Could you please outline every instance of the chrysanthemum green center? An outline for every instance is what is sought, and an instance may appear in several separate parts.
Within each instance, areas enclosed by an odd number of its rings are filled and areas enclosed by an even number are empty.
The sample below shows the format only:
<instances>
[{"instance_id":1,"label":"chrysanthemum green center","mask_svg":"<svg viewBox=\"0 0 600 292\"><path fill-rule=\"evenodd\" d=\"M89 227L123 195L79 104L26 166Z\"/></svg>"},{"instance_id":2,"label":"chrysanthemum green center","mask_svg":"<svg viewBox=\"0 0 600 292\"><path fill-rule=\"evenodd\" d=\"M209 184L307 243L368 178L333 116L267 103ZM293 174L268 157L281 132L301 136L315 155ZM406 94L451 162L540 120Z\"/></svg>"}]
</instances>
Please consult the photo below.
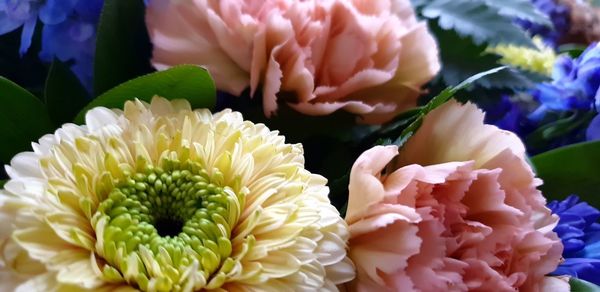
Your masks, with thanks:
<instances>
[{"instance_id":1,"label":"chrysanthemum green center","mask_svg":"<svg viewBox=\"0 0 600 292\"><path fill-rule=\"evenodd\" d=\"M232 263L231 255L232 247L230 240L231 232L239 213L239 204L236 200L236 196L231 189L221 187L211 182L211 176L195 162L178 163L168 162L168 169L149 166L145 172L133 174L120 181L105 200L101 202L93 219L98 238L97 251L108 264L104 266L103 274L111 280L135 283L143 290L171 291L188 290L192 287L185 287L189 273L198 273L207 281L225 272ZM217 169L212 176L221 176Z\"/></svg>"}]
</instances>

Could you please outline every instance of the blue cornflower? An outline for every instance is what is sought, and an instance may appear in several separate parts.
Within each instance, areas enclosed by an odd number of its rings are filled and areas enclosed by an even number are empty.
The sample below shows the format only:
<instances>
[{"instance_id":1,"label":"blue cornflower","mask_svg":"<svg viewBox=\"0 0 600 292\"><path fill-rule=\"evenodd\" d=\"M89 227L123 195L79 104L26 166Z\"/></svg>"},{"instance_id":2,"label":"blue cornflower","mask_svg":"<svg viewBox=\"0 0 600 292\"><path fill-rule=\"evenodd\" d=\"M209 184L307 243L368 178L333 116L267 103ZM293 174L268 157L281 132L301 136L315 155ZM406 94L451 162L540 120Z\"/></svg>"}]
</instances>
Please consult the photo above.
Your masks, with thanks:
<instances>
[{"instance_id":1,"label":"blue cornflower","mask_svg":"<svg viewBox=\"0 0 600 292\"><path fill-rule=\"evenodd\" d=\"M517 23L530 32L531 35L537 35L543 38L547 44L553 47L557 47L561 39L568 33L570 25L570 12L567 6L558 3L554 0L530 0L537 7L539 11L547 15L552 23L552 27L537 24L524 20L518 20Z\"/></svg>"},{"instance_id":2,"label":"blue cornflower","mask_svg":"<svg viewBox=\"0 0 600 292\"><path fill-rule=\"evenodd\" d=\"M20 50L22 55L29 49L38 18L44 25L42 32L42 49L39 55L43 61L50 62L55 58L63 62L71 64L71 68L87 89L91 89L92 82L93 62L95 50L96 32L103 3L103 0L0 0L0 35L11 31L23 26Z\"/></svg>"},{"instance_id":3,"label":"blue cornflower","mask_svg":"<svg viewBox=\"0 0 600 292\"><path fill-rule=\"evenodd\" d=\"M558 224L554 230L561 239L564 246L563 257L565 260L557 269L553 274L556 275L568 275L600 285L600 248L600 211L584 202L580 202L578 196L572 195L560 202L554 201L547 205L554 213L558 215L560 219Z\"/></svg>"}]
</instances>

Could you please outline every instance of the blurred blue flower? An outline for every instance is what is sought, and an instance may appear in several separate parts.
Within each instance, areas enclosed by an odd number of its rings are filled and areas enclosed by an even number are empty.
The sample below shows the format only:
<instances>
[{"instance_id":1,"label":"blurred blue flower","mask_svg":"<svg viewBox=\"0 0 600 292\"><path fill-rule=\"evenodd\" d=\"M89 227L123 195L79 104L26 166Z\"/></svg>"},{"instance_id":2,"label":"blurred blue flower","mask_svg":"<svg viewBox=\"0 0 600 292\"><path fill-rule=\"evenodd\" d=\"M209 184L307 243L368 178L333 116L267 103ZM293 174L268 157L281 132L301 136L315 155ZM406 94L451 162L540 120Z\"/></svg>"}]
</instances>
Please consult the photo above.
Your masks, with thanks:
<instances>
[{"instance_id":1,"label":"blurred blue flower","mask_svg":"<svg viewBox=\"0 0 600 292\"><path fill-rule=\"evenodd\" d=\"M528 116L530 120L538 122L545 118L548 112L553 112L558 113L562 112L575 111L597 113L600 108L600 44L592 44L576 59L565 56L559 58L556 63L553 71L552 82L539 84L531 93L536 100L540 103L540 106ZM586 140L600 140L600 117L596 116L589 125L585 135Z\"/></svg>"},{"instance_id":2,"label":"blurred blue flower","mask_svg":"<svg viewBox=\"0 0 600 292\"><path fill-rule=\"evenodd\" d=\"M545 112L549 110L556 111L581 110L595 110L600 107L600 97L599 93L600 85L600 45L596 44L591 44L577 59L573 59L567 56L563 56L558 59L553 70L553 82L539 84L532 94L542 105L533 115L532 118L542 117Z\"/></svg>"},{"instance_id":3,"label":"blurred blue flower","mask_svg":"<svg viewBox=\"0 0 600 292\"><path fill-rule=\"evenodd\" d=\"M5 34L23 26L23 30L21 36L21 43L19 51L22 56L28 49L30 47L38 16L38 12L43 5L40 0L0 0L0 35Z\"/></svg>"},{"instance_id":4,"label":"blurred blue flower","mask_svg":"<svg viewBox=\"0 0 600 292\"><path fill-rule=\"evenodd\" d=\"M532 35L537 35L543 38L547 44L553 47L557 47L560 41L569 30L570 24L570 11L567 7L558 3L554 0L530 0L537 7L539 11L547 15L552 23L552 27L537 24L524 20L519 20L516 22L529 32Z\"/></svg>"},{"instance_id":5,"label":"blurred blue flower","mask_svg":"<svg viewBox=\"0 0 600 292\"><path fill-rule=\"evenodd\" d=\"M591 122L588 127L586 133L586 140L589 141L595 141L600 140L600 114L598 114Z\"/></svg>"},{"instance_id":6,"label":"blurred blue flower","mask_svg":"<svg viewBox=\"0 0 600 292\"><path fill-rule=\"evenodd\" d=\"M559 223L554 230L561 239L564 246L563 256L565 260L557 269L553 274L556 275L570 275L600 285L600 248L600 211L584 202L580 202L578 196L572 195L560 202L554 201L548 204L549 208L560 217Z\"/></svg>"},{"instance_id":7,"label":"blurred blue flower","mask_svg":"<svg viewBox=\"0 0 600 292\"><path fill-rule=\"evenodd\" d=\"M514 99L507 95L502 95L499 101L488 105L482 105L486 113L486 123L493 124L502 129L510 131L515 133L522 137L526 135L533 130L534 130L535 126L533 122L527 118L527 111L525 110L527 107L524 102Z\"/></svg>"},{"instance_id":8,"label":"blurred blue flower","mask_svg":"<svg viewBox=\"0 0 600 292\"><path fill-rule=\"evenodd\" d=\"M91 89L92 84L93 62L95 50L96 31L104 0L0 0L0 35L15 30L23 25L23 30L21 40L20 53L23 54L29 49L38 17L44 25L42 32L42 48L39 55L44 62L51 62L55 57L63 62L71 64L71 68L86 88Z\"/></svg>"},{"instance_id":9,"label":"blurred blue flower","mask_svg":"<svg viewBox=\"0 0 600 292\"><path fill-rule=\"evenodd\" d=\"M71 68L86 88L91 89L93 77L93 63L95 51L96 35L97 27L103 3L103 0L82 0L78 1L70 0L50 0L46 3L55 2L76 2L69 11L66 18L62 19L62 13L54 11L51 18L55 20L60 18L63 20L51 23L46 23L42 32L42 49L40 53L40 58L45 61L49 62L56 58L63 62L73 62ZM67 5L61 7L72 7ZM40 19L43 19L40 13Z\"/></svg>"}]
</instances>

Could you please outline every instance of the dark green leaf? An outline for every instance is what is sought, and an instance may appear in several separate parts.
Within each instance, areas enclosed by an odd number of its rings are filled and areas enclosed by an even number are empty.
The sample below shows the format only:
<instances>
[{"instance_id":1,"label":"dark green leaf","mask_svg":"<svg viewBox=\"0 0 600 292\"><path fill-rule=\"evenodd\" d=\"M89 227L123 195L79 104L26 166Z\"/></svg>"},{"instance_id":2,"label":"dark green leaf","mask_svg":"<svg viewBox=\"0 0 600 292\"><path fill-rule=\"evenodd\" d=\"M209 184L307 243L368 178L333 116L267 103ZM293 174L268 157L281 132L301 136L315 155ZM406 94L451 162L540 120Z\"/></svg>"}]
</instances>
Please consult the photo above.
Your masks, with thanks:
<instances>
[{"instance_id":1,"label":"dark green leaf","mask_svg":"<svg viewBox=\"0 0 600 292\"><path fill-rule=\"evenodd\" d=\"M572 277L569 281L570 287L570 291L573 292L600 292L600 286L598 286L592 283L579 279Z\"/></svg>"},{"instance_id":2,"label":"dark green leaf","mask_svg":"<svg viewBox=\"0 0 600 292\"><path fill-rule=\"evenodd\" d=\"M454 86L463 80L479 72L486 71L499 66L500 57L496 55L486 53L487 46L475 44L470 38L461 37L455 32L441 29L434 21L429 24L439 42L441 59L443 64L441 75L444 81L447 86ZM533 83L529 80L528 76L513 68L507 68L507 69L492 75L487 76L478 80L474 85L481 86L485 88L494 88L520 90L530 88Z\"/></svg>"},{"instance_id":3,"label":"dark green leaf","mask_svg":"<svg viewBox=\"0 0 600 292\"><path fill-rule=\"evenodd\" d=\"M446 30L453 30L463 37L472 37L476 44L512 44L533 47L533 43L526 33L519 27L513 23L513 18L501 15L499 10L495 7L489 6L484 0L432 0L429 4L423 7L422 12L424 17L432 19L438 19L439 25Z\"/></svg>"},{"instance_id":4,"label":"dark green leaf","mask_svg":"<svg viewBox=\"0 0 600 292\"><path fill-rule=\"evenodd\" d=\"M210 76L206 70L197 66L191 65L182 65L171 68L171 69L142 76L122 84L110 90L94 100L85 107L77 116L75 121L80 124L84 122L85 113L93 107L102 106L110 108L122 108L125 102L136 98L146 101L150 101L152 97L156 95L164 97L168 99L187 99L194 108L214 108L216 101L216 92L214 83Z\"/></svg>"},{"instance_id":5,"label":"dark green leaf","mask_svg":"<svg viewBox=\"0 0 600 292\"><path fill-rule=\"evenodd\" d=\"M143 0L105 0L98 29L94 69L94 92L96 96L128 80L152 72L150 64L151 48L144 21L145 8Z\"/></svg>"},{"instance_id":6,"label":"dark green leaf","mask_svg":"<svg viewBox=\"0 0 600 292\"><path fill-rule=\"evenodd\" d=\"M45 103L51 118L55 124L59 125L73 120L76 115L89 101L88 93L83 87L77 78L67 66L58 60L54 60L49 71L45 86Z\"/></svg>"},{"instance_id":7,"label":"dark green leaf","mask_svg":"<svg viewBox=\"0 0 600 292\"><path fill-rule=\"evenodd\" d=\"M401 146L416 132L421 125L425 116L429 113L449 100L459 91L465 89L482 78L500 72L507 68L504 66L496 68L487 71L478 73L468 78L456 86L454 87L450 87L444 90L438 95L433 98L429 103L422 107L418 117L407 127L403 131L393 144Z\"/></svg>"},{"instance_id":8,"label":"dark green leaf","mask_svg":"<svg viewBox=\"0 0 600 292\"><path fill-rule=\"evenodd\" d=\"M577 132L588 125L595 115L595 113L585 112L576 112L568 114L567 116L550 114L539 124L543 125L525 137L525 143L528 147L528 150L534 153L553 148L558 142L558 146L564 140L568 140L573 138L573 134L578 134Z\"/></svg>"},{"instance_id":9,"label":"dark green leaf","mask_svg":"<svg viewBox=\"0 0 600 292\"><path fill-rule=\"evenodd\" d=\"M8 181L4 180L0 180L0 188L4 188L3 187L6 183Z\"/></svg>"},{"instance_id":10,"label":"dark green leaf","mask_svg":"<svg viewBox=\"0 0 600 292\"><path fill-rule=\"evenodd\" d=\"M561 54L568 54L570 57L575 58L579 57L585 50L587 47L586 45L578 44L566 44L558 47L557 51Z\"/></svg>"},{"instance_id":11,"label":"dark green leaf","mask_svg":"<svg viewBox=\"0 0 600 292\"><path fill-rule=\"evenodd\" d=\"M5 162L9 162L14 155L20 152L29 150L32 141L36 141L43 135L52 131L54 127L46 109L41 101L30 93L16 84L0 76L0 142L0 161Z\"/></svg>"},{"instance_id":12,"label":"dark green leaf","mask_svg":"<svg viewBox=\"0 0 600 292\"><path fill-rule=\"evenodd\" d=\"M535 156L531 159L538 172L538 176L545 182L541 187L542 191L548 199L563 199L572 194L577 194L585 201L597 207L600 207L600 142L596 141L576 144L560 148Z\"/></svg>"},{"instance_id":13,"label":"dark green leaf","mask_svg":"<svg viewBox=\"0 0 600 292\"><path fill-rule=\"evenodd\" d=\"M533 23L549 26L553 25L548 17L548 16L544 14L537 10L537 9L530 0L504 0L500 1L496 0L485 0L486 4L493 7L497 8L500 14L506 17L513 18L517 18L529 21Z\"/></svg>"}]
</instances>

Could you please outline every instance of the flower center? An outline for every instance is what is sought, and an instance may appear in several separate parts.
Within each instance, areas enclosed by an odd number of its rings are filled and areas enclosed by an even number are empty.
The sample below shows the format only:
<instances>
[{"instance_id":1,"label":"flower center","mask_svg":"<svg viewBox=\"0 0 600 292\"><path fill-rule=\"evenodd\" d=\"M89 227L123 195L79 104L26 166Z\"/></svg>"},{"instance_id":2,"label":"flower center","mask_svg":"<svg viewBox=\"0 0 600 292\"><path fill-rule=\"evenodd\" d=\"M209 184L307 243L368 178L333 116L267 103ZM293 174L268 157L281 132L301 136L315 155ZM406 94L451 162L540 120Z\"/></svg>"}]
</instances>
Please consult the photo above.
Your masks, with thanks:
<instances>
[{"instance_id":1,"label":"flower center","mask_svg":"<svg viewBox=\"0 0 600 292\"><path fill-rule=\"evenodd\" d=\"M240 214L240 206L237 195L228 187L221 187L212 182L211 177L198 163L192 162L179 163L175 161L165 161L163 168L148 166L145 171L128 176L120 181L105 200L101 202L92 220L97 236L96 252L108 263L103 268L103 274L108 280L123 281L138 285L142 290L176 291L205 285L213 280L225 277L225 273L232 268L233 259L230 258L232 247L230 240L231 230ZM223 177L219 171L214 169L212 177Z\"/></svg>"},{"instance_id":2,"label":"flower center","mask_svg":"<svg viewBox=\"0 0 600 292\"><path fill-rule=\"evenodd\" d=\"M170 218L158 218L156 221L154 225L157 230L158 234L162 237L170 236L171 237L175 236L182 232L182 230L184 222L181 221L176 219Z\"/></svg>"}]
</instances>

